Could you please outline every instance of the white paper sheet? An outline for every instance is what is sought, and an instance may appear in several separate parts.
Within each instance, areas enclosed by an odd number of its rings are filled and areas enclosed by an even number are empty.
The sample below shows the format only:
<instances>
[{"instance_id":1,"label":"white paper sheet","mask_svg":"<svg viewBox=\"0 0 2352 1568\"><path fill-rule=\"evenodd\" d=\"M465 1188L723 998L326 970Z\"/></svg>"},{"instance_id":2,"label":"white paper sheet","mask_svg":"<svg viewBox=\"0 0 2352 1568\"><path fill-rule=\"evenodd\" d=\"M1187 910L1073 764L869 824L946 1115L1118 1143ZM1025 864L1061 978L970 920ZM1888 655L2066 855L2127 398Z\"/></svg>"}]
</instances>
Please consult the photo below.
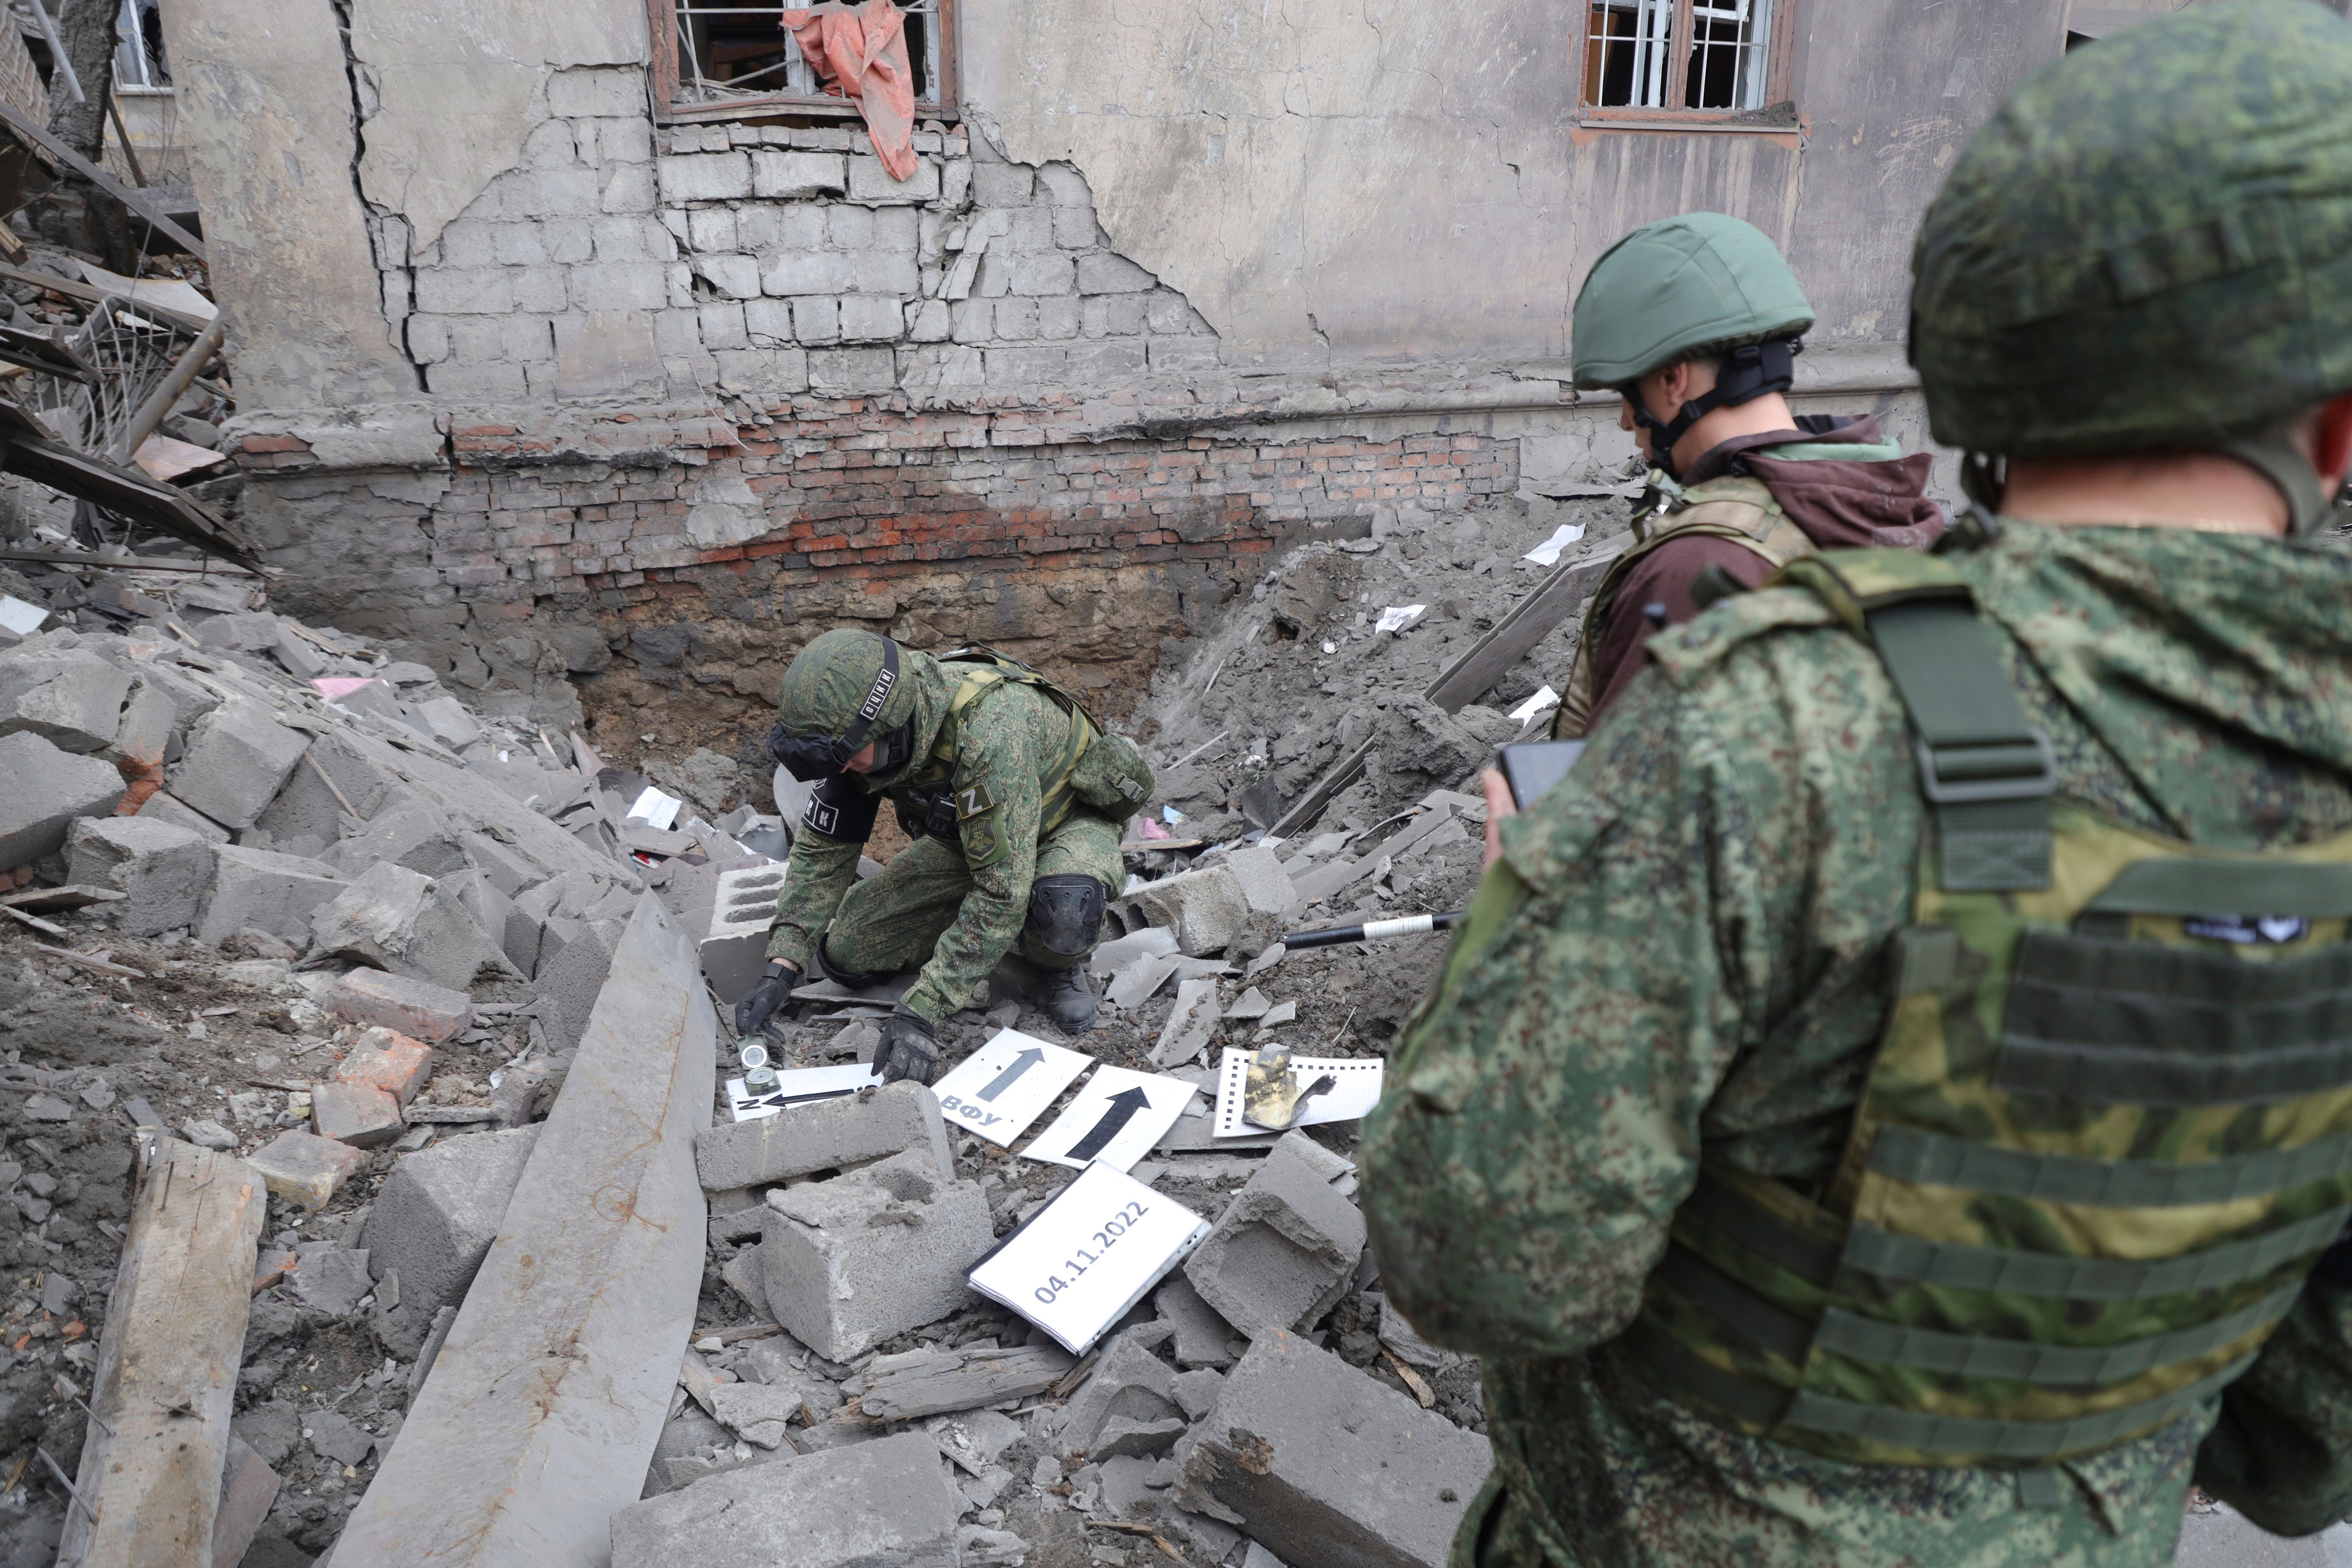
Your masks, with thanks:
<instances>
[{"instance_id":1,"label":"white paper sheet","mask_svg":"<svg viewBox=\"0 0 2352 1568\"><path fill-rule=\"evenodd\" d=\"M1066 1087L1093 1064L1093 1058L1013 1029L1003 1029L933 1086L947 1122L1006 1147L1040 1116Z\"/></svg>"},{"instance_id":2,"label":"white paper sheet","mask_svg":"<svg viewBox=\"0 0 2352 1568\"><path fill-rule=\"evenodd\" d=\"M1083 1354L1195 1247L1212 1228L1202 1217L1105 1163L1096 1162L987 1256L966 1276L972 1289L1020 1313L1075 1354Z\"/></svg>"},{"instance_id":3,"label":"white paper sheet","mask_svg":"<svg viewBox=\"0 0 2352 1568\"><path fill-rule=\"evenodd\" d=\"M1508 713L1508 718L1525 724L1540 713L1559 705L1560 696L1547 684L1535 694Z\"/></svg>"},{"instance_id":4,"label":"white paper sheet","mask_svg":"<svg viewBox=\"0 0 2352 1568\"><path fill-rule=\"evenodd\" d=\"M667 831L672 828L684 804L680 799L667 795L657 788L648 785L634 802L625 814L625 817L640 820L657 830Z\"/></svg>"},{"instance_id":5,"label":"white paper sheet","mask_svg":"<svg viewBox=\"0 0 2352 1568\"><path fill-rule=\"evenodd\" d=\"M1400 606L1391 606L1383 609L1376 623L1375 630L1383 633L1398 633L1415 623L1425 612L1426 605L1413 605Z\"/></svg>"},{"instance_id":6,"label":"white paper sheet","mask_svg":"<svg viewBox=\"0 0 2352 1568\"><path fill-rule=\"evenodd\" d=\"M881 1076L867 1064L851 1064L844 1066L782 1070L778 1074L778 1089L760 1097L749 1093L740 1076L725 1080L734 1121L764 1118L802 1105L846 1097L862 1089L882 1084Z\"/></svg>"},{"instance_id":7,"label":"white paper sheet","mask_svg":"<svg viewBox=\"0 0 2352 1568\"><path fill-rule=\"evenodd\" d=\"M1192 1081L1169 1075L1145 1073L1107 1065L1100 1067L1062 1114L1022 1152L1024 1157L1082 1169L1096 1161L1127 1171L1153 1147L1200 1090Z\"/></svg>"},{"instance_id":8,"label":"white paper sheet","mask_svg":"<svg viewBox=\"0 0 2352 1568\"><path fill-rule=\"evenodd\" d=\"M1333 1088L1302 1101L1294 1125L1299 1127L1362 1118L1379 1103L1385 1064L1378 1060L1293 1058L1292 1064L1303 1085L1328 1072L1337 1080ZM1269 1131L1244 1121L1242 1107L1251 1051L1226 1047L1220 1062L1214 1135L1219 1138L1259 1134Z\"/></svg>"},{"instance_id":9,"label":"white paper sheet","mask_svg":"<svg viewBox=\"0 0 2352 1568\"><path fill-rule=\"evenodd\" d=\"M1523 559L1546 567L1553 566L1567 547L1581 541L1585 532L1585 525L1580 524L1561 524L1549 538L1525 554Z\"/></svg>"}]
</instances>

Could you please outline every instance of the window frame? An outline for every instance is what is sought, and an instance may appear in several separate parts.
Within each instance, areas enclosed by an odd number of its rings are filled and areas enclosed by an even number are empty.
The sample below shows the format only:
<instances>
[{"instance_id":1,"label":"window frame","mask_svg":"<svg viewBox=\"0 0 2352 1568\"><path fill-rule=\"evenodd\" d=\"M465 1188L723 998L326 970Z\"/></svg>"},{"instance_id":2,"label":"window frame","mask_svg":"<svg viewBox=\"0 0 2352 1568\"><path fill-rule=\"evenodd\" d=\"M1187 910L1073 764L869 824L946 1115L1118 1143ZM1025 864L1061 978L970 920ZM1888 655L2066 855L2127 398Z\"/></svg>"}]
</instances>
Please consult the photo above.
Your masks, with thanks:
<instances>
[{"instance_id":1,"label":"window frame","mask_svg":"<svg viewBox=\"0 0 2352 1568\"><path fill-rule=\"evenodd\" d=\"M1580 0L1573 46L1574 102L1579 125L1625 129L1710 130L1763 132L1793 132L1797 126L1759 122L1751 118L1760 110L1694 108L1684 106L1604 106L1587 102L1594 0ZM1766 68L1762 108L1790 101L1795 15L1802 0L1776 0L1765 47ZM1667 47L1668 58L1682 67L1669 71L1676 99L1686 97L1695 25L1695 0L1675 0Z\"/></svg>"},{"instance_id":2,"label":"window frame","mask_svg":"<svg viewBox=\"0 0 2352 1568\"><path fill-rule=\"evenodd\" d=\"M839 97L785 92L707 103L684 102L677 99L682 78L677 64L681 42L677 25L677 0L646 0L651 37L655 40L650 65L654 118L656 124L691 123L793 116L858 121L862 115L856 100ZM916 99L913 119L955 122L960 117L958 70L958 0L937 0L940 23L938 73L940 95L937 100Z\"/></svg>"}]
</instances>

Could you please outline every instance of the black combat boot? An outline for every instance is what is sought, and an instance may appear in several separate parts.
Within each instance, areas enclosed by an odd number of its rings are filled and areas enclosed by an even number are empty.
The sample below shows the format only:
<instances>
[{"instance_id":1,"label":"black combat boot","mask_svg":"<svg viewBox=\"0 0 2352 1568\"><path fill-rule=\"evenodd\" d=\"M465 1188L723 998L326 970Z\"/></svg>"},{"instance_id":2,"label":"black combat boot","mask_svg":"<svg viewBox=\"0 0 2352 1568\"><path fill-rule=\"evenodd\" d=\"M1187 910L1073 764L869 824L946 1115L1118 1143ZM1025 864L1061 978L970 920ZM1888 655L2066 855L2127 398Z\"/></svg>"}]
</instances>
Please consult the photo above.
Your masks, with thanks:
<instances>
[{"instance_id":1,"label":"black combat boot","mask_svg":"<svg viewBox=\"0 0 2352 1568\"><path fill-rule=\"evenodd\" d=\"M1087 1032L1094 1026L1097 1003L1087 978L1087 966L1081 963L1069 968L1045 971L1045 983L1039 999L1040 1005L1065 1032L1073 1035Z\"/></svg>"}]
</instances>

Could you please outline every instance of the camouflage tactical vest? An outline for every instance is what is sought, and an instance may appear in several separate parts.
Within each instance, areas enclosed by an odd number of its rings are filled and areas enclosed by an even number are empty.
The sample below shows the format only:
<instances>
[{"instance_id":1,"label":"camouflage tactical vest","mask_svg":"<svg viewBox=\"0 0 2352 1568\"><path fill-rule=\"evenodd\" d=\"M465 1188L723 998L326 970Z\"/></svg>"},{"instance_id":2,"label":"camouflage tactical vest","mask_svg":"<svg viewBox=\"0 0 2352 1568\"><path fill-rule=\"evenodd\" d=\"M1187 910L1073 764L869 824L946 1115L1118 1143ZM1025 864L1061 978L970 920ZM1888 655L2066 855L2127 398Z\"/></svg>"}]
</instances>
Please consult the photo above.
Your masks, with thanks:
<instances>
[{"instance_id":1,"label":"camouflage tactical vest","mask_svg":"<svg viewBox=\"0 0 2352 1568\"><path fill-rule=\"evenodd\" d=\"M1078 701L1041 674L1015 659L975 645L938 655L938 661L955 680L946 712L925 764L888 792L897 805L901 826L911 837L954 835L958 821L993 808L993 800L982 798L986 791L966 792L963 799L950 787L961 747L961 724L965 715L984 697L1006 683L1032 686L1063 708L1072 720L1063 750L1042 778L1039 834L1048 833L1066 819L1077 800L1071 784L1080 761L1100 731Z\"/></svg>"},{"instance_id":2,"label":"camouflage tactical vest","mask_svg":"<svg viewBox=\"0 0 2352 1568\"><path fill-rule=\"evenodd\" d=\"M2053 1461L2090 1454L2157 1429L2220 1391L2246 1368L2352 1210L2352 834L2267 854L2213 851L2127 826L2057 796L2049 739L2028 724L1966 584L1945 561L1906 552L1843 551L1808 556L1779 579L1811 590L1879 654L1910 716L1933 828L1924 837L1915 920L1891 944L1892 1007L1840 1167L1825 1193L1710 1166L1681 1209L1635 1324L1607 1352L1675 1398L1733 1427L1852 1462L2018 1468L2021 1501L2055 1500Z\"/></svg>"},{"instance_id":3,"label":"camouflage tactical vest","mask_svg":"<svg viewBox=\"0 0 2352 1568\"><path fill-rule=\"evenodd\" d=\"M1635 518L1638 542L1617 558L1595 589L1587 606L1564 698L1554 716L1550 734L1554 740L1582 739L1599 696L1590 651L1622 584L1639 560L1672 540L1695 535L1724 538L1752 552L1776 569L1815 549L1811 541L1789 518L1761 479L1733 474L1676 492L1671 510ZM1668 481L1654 471L1649 481L1654 489Z\"/></svg>"}]
</instances>

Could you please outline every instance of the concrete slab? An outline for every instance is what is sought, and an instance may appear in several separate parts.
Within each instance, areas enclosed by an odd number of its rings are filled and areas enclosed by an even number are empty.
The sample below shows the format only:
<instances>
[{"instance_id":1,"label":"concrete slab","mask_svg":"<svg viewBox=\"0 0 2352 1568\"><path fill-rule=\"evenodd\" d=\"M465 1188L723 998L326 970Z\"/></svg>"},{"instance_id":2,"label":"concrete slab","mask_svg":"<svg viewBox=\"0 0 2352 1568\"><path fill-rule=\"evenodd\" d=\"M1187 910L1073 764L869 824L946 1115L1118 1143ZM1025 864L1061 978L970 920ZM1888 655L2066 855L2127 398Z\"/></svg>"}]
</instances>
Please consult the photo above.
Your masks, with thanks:
<instances>
[{"instance_id":1,"label":"concrete slab","mask_svg":"<svg viewBox=\"0 0 2352 1568\"><path fill-rule=\"evenodd\" d=\"M78 817L110 815L125 788L121 773L103 761L62 751L35 733L19 731L0 736L0 870L12 868L56 853L65 845L68 826Z\"/></svg>"},{"instance_id":2,"label":"concrete slab","mask_svg":"<svg viewBox=\"0 0 2352 1568\"><path fill-rule=\"evenodd\" d=\"M218 845L214 883L199 915L195 933L198 940L214 946L248 927L267 931L300 948L309 945L312 933L311 918L318 909L340 895L347 888L333 868L320 860L241 846ZM159 793L147 805L169 798Z\"/></svg>"},{"instance_id":3,"label":"concrete slab","mask_svg":"<svg viewBox=\"0 0 2352 1568\"><path fill-rule=\"evenodd\" d=\"M311 934L318 952L342 955L397 973L457 990L468 989L484 973L495 977L521 979L467 908L454 879L433 879L394 864L378 863L312 913Z\"/></svg>"},{"instance_id":4,"label":"concrete slab","mask_svg":"<svg viewBox=\"0 0 2352 1568\"><path fill-rule=\"evenodd\" d=\"M95 752L114 741L131 683L129 676L95 654L77 647L21 653L0 659L0 734L24 731L47 739L61 750L79 753Z\"/></svg>"},{"instance_id":5,"label":"concrete slab","mask_svg":"<svg viewBox=\"0 0 2352 1568\"><path fill-rule=\"evenodd\" d=\"M541 1130L537 1126L464 1136L403 1157L394 1167L372 1205L362 1237L374 1279L398 1275L400 1301L391 1313L397 1328L422 1333L439 1310L461 1302L489 1249Z\"/></svg>"},{"instance_id":6,"label":"concrete slab","mask_svg":"<svg viewBox=\"0 0 2352 1568\"><path fill-rule=\"evenodd\" d=\"M688 1563L709 1568L957 1568L956 1522L968 1504L953 1486L937 1444L927 1433L912 1432L719 1475L622 1510L611 1521L611 1568L667 1568ZM339 1547L336 1568L352 1568Z\"/></svg>"},{"instance_id":7,"label":"concrete slab","mask_svg":"<svg viewBox=\"0 0 2352 1568\"><path fill-rule=\"evenodd\" d=\"M1187 1444L1178 1504L1237 1526L1285 1561L1327 1568L1443 1568L1457 1525L1493 1466L1490 1445L1297 1336L1276 1331L1261 1337L1228 1376L1218 1401Z\"/></svg>"},{"instance_id":8,"label":"concrete slab","mask_svg":"<svg viewBox=\"0 0 2352 1568\"><path fill-rule=\"evenodd\" d=\"M268 708L256 700L238 700L222 704L200 720L190 731L186 753L168 775L171 791L196 810L228 827L240 830L253 826L278 792L310 744L310 735L278 724Z\"/></svg>"},{"instance_id":9,"label":"concrete slab","mask_svg":"<svg viewBox=\"0 0 2352 1568\"><path fill-rule=\"evenodd\" d=\"M694 1167L692 1135L709 1121L715 1089L717 1023L690 942L655 898L640 899L572 1067L489 1251L391 1451L335 1547L336 1568L528 1563L551 1568L600 1568L610 1560L614 1515L638 1498L665 1417L703 1277L706 1211Z\"/></svg>"},{"instance_id":10,"label":"concrete slab","mask_svg":"<svg viewBox=\"0 0 2352 1568\"><path fill-rule=\"evenodd\" d=\"M697 1157L703 1187L711 1192L772 1184L825 1170L844 1171L916 1148L925 1150L942 1176L953 1173L940 1108L931 1089L908 1081L798 1107L754 1121L716 1124L697 1138Z\"/></svg>"},{"instance_id":11,"label":"concrete slab","mask_svg":"<svg viewBox=\"0 0 2352 1568\"><path fill-rule=\"evenodd\" d=\"M215 850L201 835L166 823L132 817L108 816L76 820L69 832L67 847L69 882L114 889L126 896L110 910L116 927L129 936L149 936L195 924L200 905L207 900L214 879Z\"/></svg>"}]
</instances>

